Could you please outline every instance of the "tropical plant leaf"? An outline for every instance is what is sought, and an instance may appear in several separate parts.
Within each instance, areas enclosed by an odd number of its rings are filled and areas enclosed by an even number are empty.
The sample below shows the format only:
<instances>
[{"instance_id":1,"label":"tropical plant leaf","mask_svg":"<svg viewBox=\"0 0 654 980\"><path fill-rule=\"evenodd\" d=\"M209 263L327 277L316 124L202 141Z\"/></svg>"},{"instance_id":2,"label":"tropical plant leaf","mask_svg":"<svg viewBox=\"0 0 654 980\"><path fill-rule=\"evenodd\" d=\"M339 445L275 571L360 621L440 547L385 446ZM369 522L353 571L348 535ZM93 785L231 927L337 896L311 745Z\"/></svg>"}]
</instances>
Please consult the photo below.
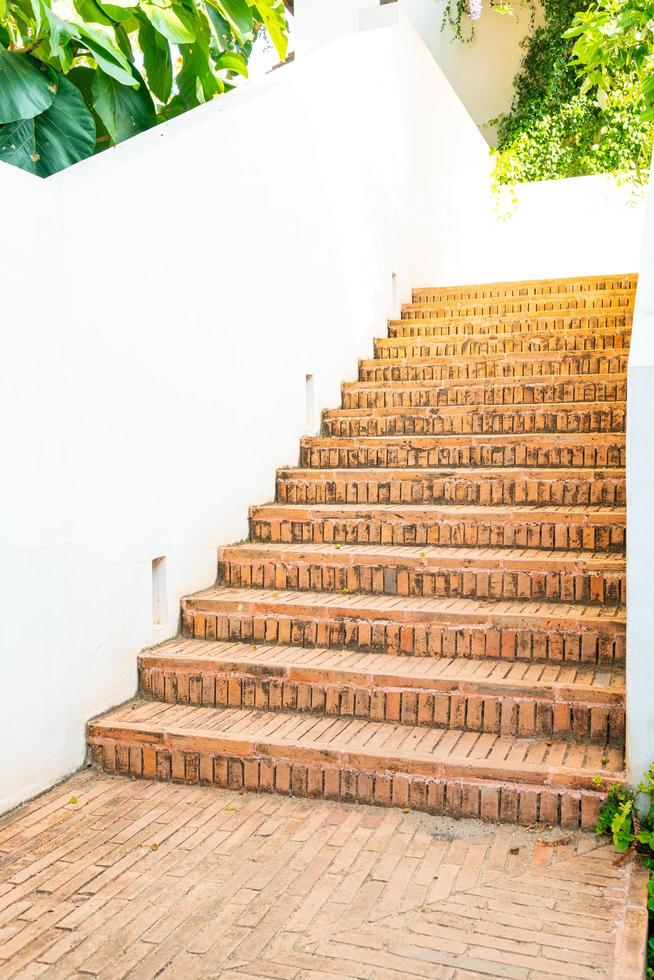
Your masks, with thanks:
<instances>
[{"instance_id":1,"label":"tropical plant leaf","mask_svg":"<svg viewBox=\"0 0 654 980\"><path fill-rule=\"evenodd\" d=\"M281 60L285 61L288 41L285 8L282 0L256 0L256 7L266 28L272 42Z\"/></svg>"},{"instance_id":2,"label":"tropical plant leaf","mask_svg":"<svg viewBox=\"0 0 654 980\"><path fill-rule=\"evenodd\" d=\"M18 167L38 176L47 177L93 154L95 146L95 125L92 114L87 108L81 93L67 78L61 76L56 94L50 106L38 116L13 122L0 126L0 160Z\"/></svg>"},{"instance_id":3,"label":"tropical plant leaf","mask_svg":"<svg viewBox=\"0 0 654 980\"><path fill-rule=\"evenodd\" d=\"M205 8L211 31L212 47L216 54L229 50L233 42L232 28L228 22L216 8L211 5L211 3L206 3Z\"/></svg>"},{"instance_id":4,"label":"tropical plant leaf","mask_svg":"<svg viewBox=\"0 0 654 980\"><path fill-rule=\"evenodd\" d=\"M94 73L92 86L93 106L110 136L112 143L116 144L150 128L156 123L156 112L149 92L143 80L137 90L120 84L100 70ZM135 75L138 73L133 69Z\"/></svg>"},{"instance_id":5,"label":"tropical plant leaf","mask_svg":"<svg viewBox=\"0 0 654 980\"><path fill-rule=\"evenodd\" d=\"M252 35L254 24L254 17L251 5L245 0L208 0L208 2L218 10L225 18L231 26L239 42L243 43L246 39Z\"/></svg>"},{"instance_id":6,"label":"tropical plant leaf","mask_svg":"<svg viewBox=\"0 0 654 980\"><path fill-rule=\"evenodd\" d=\"M243 56L237 52L223 52L215 61L215 68L218 70L228 70L239 74L247 78L248 74L247 62Z\"/></svg>"},{"instance_id":7,"label":"tropical plant leaf","mask_svg":"<svg viewBox=\"0 0 654 980\"><path fill-rule=\"evenodd\" d=\"M113 39L99 28L86 25L78 25L81 37L87 45L93 57L101 69L121 84L134 87L138 85L138 81L132 73L130 64Z\"/></svg>"},{"instance_id":8,"label":"tropical plant leaf","mask_svg":"<svg viewBox=\"0 0 654 980\"><path fill-rule=\"evenodd\" d=\"M152 2L145 0L141 5L141 9L154 28L172 43L177 44L189 44L194 42L196 38L192 15L180 5L173 7L161 7Z\"/></svg>"},{"instance_id":9,"label":"tropical plant leaf","mask_svg":"<svg viewBox=\"0 0 654 980\"><path fill-rule=\"evenodd\" d=\"M74 39L79 39L80 35L76 25L57 16L48 5L44 3L43 8L48 27L48 35L40 43L39 48L45 50L47 60L51 63L56 62L60 70L65 74L70 70L74 57L74 51L69 42Z\"/></svg>"},{"instance_id":10,"label":"tropical plant leaf","mask_svg":"<svg viewBox=\"0 0 654 980\"><path fill-rule=\"evenodd\" d=\"M20 120L30 119L46 110L52 104L56 91L56 85L48 74L38 67L38 62L29 55L21 55L10 52L0 45L0 123L8 123Z\"/></svg>"},{"instance_id":11,"label":"tropical plant leaf","mask_svg":"<svg viewBox=\"0 0 654 980\"><path fill-rule=\"evenodd\" d=\"M172 91L172 83L173 79L171 54L168 40L163 35L156 31L150 22L146 17L139 17L139 45L143 54L145 71L150 89L157 99L164 104L168 102Z\"/></svg>"}]
</instances>

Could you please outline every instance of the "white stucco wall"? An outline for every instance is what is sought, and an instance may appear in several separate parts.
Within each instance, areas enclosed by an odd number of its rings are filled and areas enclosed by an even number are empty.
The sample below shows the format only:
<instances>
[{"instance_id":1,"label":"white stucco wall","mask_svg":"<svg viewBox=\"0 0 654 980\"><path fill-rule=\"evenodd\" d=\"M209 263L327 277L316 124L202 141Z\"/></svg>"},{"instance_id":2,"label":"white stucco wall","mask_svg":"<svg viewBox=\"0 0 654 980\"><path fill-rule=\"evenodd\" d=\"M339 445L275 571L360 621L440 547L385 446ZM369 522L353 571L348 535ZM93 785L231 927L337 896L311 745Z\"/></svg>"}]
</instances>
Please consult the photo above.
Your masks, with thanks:
<instances>
[{"instance_id":1,"label":"white stucco wall","mask_svg":"<svg viewBox=\"0 0 654 980\"><path fill-rule=\"evenodd\" d=\"M5 280L3 357L0 361L4 519L0 527L0 647L3 665L0 752L0 811L32 795L83 763L85 720L135 692L137 651L176 632L179 597L214 581L216 547L247 536L247 506L273 496L275 467L294 463L305 424L305 374L315 375L316 408L338 404L340 380L355 377L356 367L412 285L630 269L636 266L639 213L609 199L597 181L559 182L524 192L523 207L511 222L493 217L485 142L411 26L402 24L347 37L272 75L265 83L227 96L44 182L0 165L3 218L0 258ZM166 555L168 622L157 629L152 624L151 562ZM437 102L441 126L423 124Z\"/></svg>"},{"instance_id":2,"label":"white stucco wall","mask_svg":"<svg viewBox=\"0 0 654 980\"><path fill-rule=\"evenodd\" d=\"M491 144L495 142L496 127L488 122L508 110L513 98L513 81L525 53L520 43L531 30L531 9L528 3L515 3L513 15L499 13L486 3L471 41L464 43L455 38L450 27L442 28L444 11L448 0L403 0L382 4L373 0L295 0L295 43L299 56L316 44L331 41L343 34L389 23L400 15L406 16L419 33L470 114ZM433 106L424 123L439 126L438 108ZM536 23L541 20L541 10L538 2L535 7ZM464 19L464 27L468 36L468 22Z\"/></svg>"}]
</instances>

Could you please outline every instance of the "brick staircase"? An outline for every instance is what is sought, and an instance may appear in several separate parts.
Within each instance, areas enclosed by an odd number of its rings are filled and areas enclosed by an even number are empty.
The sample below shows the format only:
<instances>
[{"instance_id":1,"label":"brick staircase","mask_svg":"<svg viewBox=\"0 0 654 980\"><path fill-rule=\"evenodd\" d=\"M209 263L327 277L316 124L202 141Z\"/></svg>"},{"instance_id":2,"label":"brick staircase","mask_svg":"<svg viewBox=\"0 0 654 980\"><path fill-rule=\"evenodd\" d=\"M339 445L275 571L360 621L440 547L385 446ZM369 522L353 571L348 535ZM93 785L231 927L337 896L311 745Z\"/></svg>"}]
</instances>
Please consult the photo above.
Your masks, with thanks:
<instances>
[{"instance_id":1,"label":"brick staircase","mask_svg":"<svg viewBox=\"0 0 654 980\"><path fill-rule=\"evenodd\" d=\"M183 600L183 636L141 654L139 698L90 723L89 738L96 766L137 776L409 807L454 816L593 828L607 786L624 778L625 534L625 441L626 367L636 276L601 277L416 290L385 338L375 341L375 358L360 362L359 380L343 384L342 408L324 412L322 436L302 439L299 466L278 471L275 503L250 509L251 542L220 549L217 586Z\"/></svg>"}]
</instances>

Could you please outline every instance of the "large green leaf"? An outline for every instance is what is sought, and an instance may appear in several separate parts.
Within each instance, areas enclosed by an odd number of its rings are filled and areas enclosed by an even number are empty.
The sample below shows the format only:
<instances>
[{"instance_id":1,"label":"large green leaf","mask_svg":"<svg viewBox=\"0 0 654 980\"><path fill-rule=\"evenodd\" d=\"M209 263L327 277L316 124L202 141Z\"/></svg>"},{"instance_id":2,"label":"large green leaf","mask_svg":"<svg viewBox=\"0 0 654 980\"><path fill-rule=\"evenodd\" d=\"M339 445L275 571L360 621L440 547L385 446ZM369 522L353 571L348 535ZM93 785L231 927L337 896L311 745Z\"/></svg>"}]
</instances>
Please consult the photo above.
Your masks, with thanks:
<instances>
[{"instance_id":1,"label":"large green leaf","mask_svg":"<svg viewBox=\"0 0 654 980\"><path fill-rule=\"evenodd\" d=\"M285 60L288 41L286 16L283 0L256 0L256 7L281 60Z\"/></svg>"},{"instance_id":2,"label":"large green leaf","mask_svg":"<svg viewBox=\"0 0 654 980\"><path fill-rule=\"evenodd\" d=\"M182 67L176 78L177 87L182 101L190 108L207 101L224 91L224 84L212 71L209 59L210 31L209 24L206 18L198 16L196 27L197 37L195 43L188 45L180 45L180 51L183 61Z\"/></svg>"},{"instance_id":3,"label":"large green leaf","mask_svg":"<svg viewBox=\"0 0 654 980\"><path fill-rule=\"evenodd\" d=\"M205 10L211 30L211 45L212 51L217 54L230 50L233 43L233 36L232 29L227 21L218 10L209 3L205 4Z\"/></svg>"},{"instance_id":4,"label":"large green leaf","mask_svg":"<svg viewBox=\"0 0 654 980\"><path fill-rule=\"evenodd\" d=\"M59 80L58 90L50 106L38 116L0 126L0 160L42 177L47 177L93 154L95 146L95 124L92 115L85 105L81 92L63 75Z\"/></svg>"},{"instance_id":5,"label":"large green leaf","mask_svg":"<svg viewBox=\"0 0 654 980\"><path fill-rule=\"evenodd\" d=\"M116 144L152 127L156 122L156 115L151 96L143 80L137 90L120 84L100 70L97 70L93 78L92 91L94 108L104 125L113 143Z\"/></svg>"},{"instance_id":6,"label":"large green leaf","mask_svg":"<svg viewBox=\"0 0 654 980\"><path fill-rule=\"evenodd\" d=\"M172 43L177 44L186 44L193 43L196 37L192 14L180 5L165 7L161 7L147 0L141 3L141 9L154 28Z\"/></svg>"},{"instance_id":7,"label":"large green leaf","mask_svg":"<svg viewBox=\"0 0 654 980\"><path fill-rule=\"evenodd\" d=\"M238 52L223 52L214 62L216 70L228 70L239 74L245 77L248 77L247 63L243 55Z\"/></svg>"},{"instance_id":8,"label":"large green leaf","mask_svg":"<svg viewBox=\"0 0 654 980\"><path fill-rule=\"evenodd\" d=\"M172 59L168 40L161 34L155 30L149 20L145 17L139 17L139 45L143 54L144 66L150 89L157 99L164 104L168 102L172 91Z\"/></svg>"},{"instance_id":9,"label":"large green leaf","mask_svg":"<svg viewBox=\"0 0 654 980\"><path fill-rule=\"evenodd\" d=\"M69 42L80 38L79 32L75 24L61 19L52 11L50 7L44 4L44 13L49 28L47 37L39 44L39 54L47 59L49 63L55 65L65 74L71 69L75 55L75 49Z\"/></svg>"},{"instance_id":10,"label":"large green leaf","mask_svg":"<svg viewBox=\"0 0 654 980\"><path fill-rule=\"evenodd\" d=\"M39 69L37 61L28 55L21 55L10 52L0 45L0 123L9 123L20 120L30 119L41 113L53 103L56 87L49 75Z\"/></svg>"},{"instance_id":11,"label":"large green leaf","mask_svg":"<svg viewBox=\"0 0 654 980\"><path fill-rule=\"evenodd\" d=\"M121 84L134 87L138 86L138 81L133 75L130 64L115 42L111 32L106 31L97 26L79 25L79 29L81 37L88 47L91 54L101 69Z\"/></svg>"},{"instance_id":12,"label":"large green leaf","mask_svg":"<svg viewBox=\"0 0 654 980\"><path fill-rule=\"evenodd\" d=\"M207 0L211 5L216 7L219 12L224 16L231 25L238 40L241 44L245 39L252 34L254 23L254 16L250 4L245 0Z\"/></svg>"}]
</instances>

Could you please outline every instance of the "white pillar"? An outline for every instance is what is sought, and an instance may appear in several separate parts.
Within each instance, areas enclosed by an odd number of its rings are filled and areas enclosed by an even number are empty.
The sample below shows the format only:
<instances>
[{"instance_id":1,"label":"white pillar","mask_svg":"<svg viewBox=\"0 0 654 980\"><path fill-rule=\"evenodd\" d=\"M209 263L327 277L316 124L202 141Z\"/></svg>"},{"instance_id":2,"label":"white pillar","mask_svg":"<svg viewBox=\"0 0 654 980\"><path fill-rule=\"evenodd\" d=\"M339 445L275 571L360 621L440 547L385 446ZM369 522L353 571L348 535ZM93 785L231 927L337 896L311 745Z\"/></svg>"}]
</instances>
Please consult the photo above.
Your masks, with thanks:
<instances>
[{"instance_id":1,"label":"white pillar","mask_svg":"<svg viewBox=\"0 0 654 980\"><path fill-rule=\"evenodd\" d=\"M650 181L643 248L628 367L627 446L627 698L627 768L629 781L636 784L654 759L654 187Z\"/></svg>"}]
</instances>

